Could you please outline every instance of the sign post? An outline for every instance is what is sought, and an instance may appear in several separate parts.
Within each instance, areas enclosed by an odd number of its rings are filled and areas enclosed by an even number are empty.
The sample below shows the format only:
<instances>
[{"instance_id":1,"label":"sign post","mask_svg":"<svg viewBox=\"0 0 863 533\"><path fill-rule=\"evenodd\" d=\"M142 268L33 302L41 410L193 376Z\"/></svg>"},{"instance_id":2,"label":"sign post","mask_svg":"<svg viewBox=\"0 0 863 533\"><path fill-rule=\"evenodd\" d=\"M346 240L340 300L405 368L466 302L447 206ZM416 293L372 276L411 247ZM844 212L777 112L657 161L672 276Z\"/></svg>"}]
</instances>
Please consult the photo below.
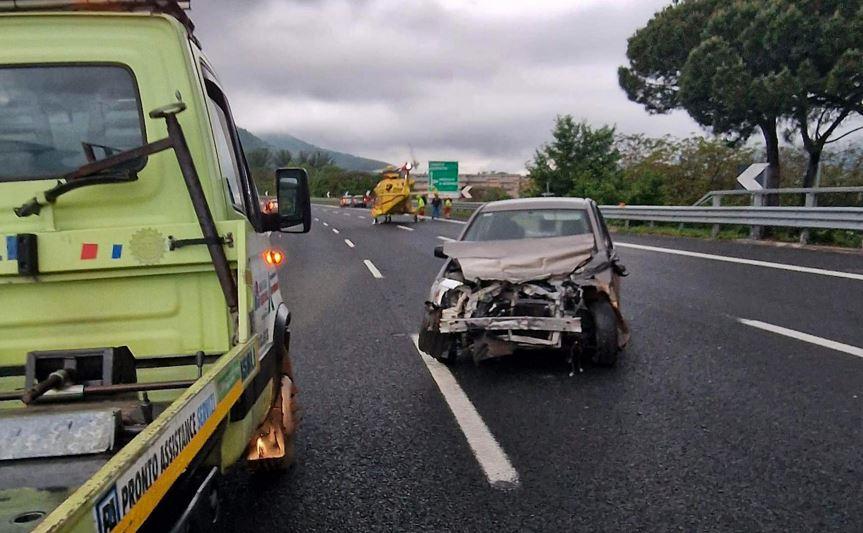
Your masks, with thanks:
<instances>
[{"instance_id":1,"label":"sign post","mask_svg":"<svg viewBox=\"0 0 863 533\"><path fill-rule=\"evenodd\" d=\"M449 196L459 196L459 190L458 167L458 161L429 161L428 165L429 185L429 192L432 193L436 192L442 195Z\"/></svg>"}]
</instances>

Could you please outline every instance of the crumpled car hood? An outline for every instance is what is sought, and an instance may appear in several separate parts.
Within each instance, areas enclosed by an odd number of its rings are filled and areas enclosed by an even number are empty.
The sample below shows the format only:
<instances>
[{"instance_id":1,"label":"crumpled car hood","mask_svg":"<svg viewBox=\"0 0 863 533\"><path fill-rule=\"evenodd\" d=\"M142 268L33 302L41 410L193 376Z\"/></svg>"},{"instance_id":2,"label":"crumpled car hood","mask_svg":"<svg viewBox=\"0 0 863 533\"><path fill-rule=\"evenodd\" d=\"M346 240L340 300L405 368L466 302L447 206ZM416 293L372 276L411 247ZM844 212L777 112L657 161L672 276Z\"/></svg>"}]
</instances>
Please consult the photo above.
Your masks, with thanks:
<instances>
[{"instance_id":1,"label":"crumpled car hood","mask_svg":"<svg viewBox=\"0 0 863 533\"><path fill-rule=\"evenodd\" d=\"M444 244L444 253L451 258L457 260L466 280L506 281L516 283L567 275L591 258L594 252L594 236L590 234L573 236L481 242L459 241Z\"/></svg>"}]
</instances>

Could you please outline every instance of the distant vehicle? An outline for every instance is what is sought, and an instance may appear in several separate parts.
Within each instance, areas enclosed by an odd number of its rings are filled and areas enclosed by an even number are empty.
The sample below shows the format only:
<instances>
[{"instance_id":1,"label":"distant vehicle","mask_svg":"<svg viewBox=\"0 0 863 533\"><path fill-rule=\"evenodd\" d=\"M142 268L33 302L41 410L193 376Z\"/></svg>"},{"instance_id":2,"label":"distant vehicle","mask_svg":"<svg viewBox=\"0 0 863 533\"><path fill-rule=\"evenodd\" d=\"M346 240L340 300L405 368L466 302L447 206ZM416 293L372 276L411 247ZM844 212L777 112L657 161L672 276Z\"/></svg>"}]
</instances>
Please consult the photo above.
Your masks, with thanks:
<instances>
[{"instance_id":1,"label":"distant vehicle","mask_svg":"<svg viewBox=\"0 0 863 533\"><path fill-rule=\"evenodd\" d=\"M352 198L350 195L346 194L342 196L341 196L339 200L339 207L351 207L352 205Z\"/></svg>"},{"instance_id":2,"label":"distant vehicle","mask_svg":"<svg viewBox=\"0 0 863 533\"><path fill-rule=\"evenodd\" d=\"M483 205L472 216L459 239L435 248L435 256L447 259L431 289L419 337L420 349L443 362L452 364L463 351L478 360L511 354L517 349L565 349L574 367L588 357L601 366L613 366L629 337L628 327L620 312L620 277L626 275L625 268L620 264L604 220L595 203L589 199L563 198L535 198L493 202Z\"/></svg>"},{"instance_id":3,"label":"distant vehicle","mask_svg":"<svg viewBox=\"0 0 863 533\"><path fill-rule=\"evenodd\" d=\"M365 208L367 205L366 198L362 195L354 195L351 199L351 207Z\"/></svg>"},{"instance_id":4,"label":"distant vehicle","mask_svg":"<svg viewBox=\"0 0 863 533\"><path fill-rule=\"evenodd\" d=\"M357 202L355 206L365 208L372 206L372 199L369 193L362 195L357 195L355 198Z\"/></svg>"},{"instance_id":5,"label":"distant vehicle","mask_svg":"<svg viewBox=\"0 0 863 533\"><path fill-rule=\"evenodd\" d=\"M278 202L275 197L265 196L262 195L260 198L261 206L262 213L269 214L276 214L278 211Z\"/></svg>"}]
</instances>

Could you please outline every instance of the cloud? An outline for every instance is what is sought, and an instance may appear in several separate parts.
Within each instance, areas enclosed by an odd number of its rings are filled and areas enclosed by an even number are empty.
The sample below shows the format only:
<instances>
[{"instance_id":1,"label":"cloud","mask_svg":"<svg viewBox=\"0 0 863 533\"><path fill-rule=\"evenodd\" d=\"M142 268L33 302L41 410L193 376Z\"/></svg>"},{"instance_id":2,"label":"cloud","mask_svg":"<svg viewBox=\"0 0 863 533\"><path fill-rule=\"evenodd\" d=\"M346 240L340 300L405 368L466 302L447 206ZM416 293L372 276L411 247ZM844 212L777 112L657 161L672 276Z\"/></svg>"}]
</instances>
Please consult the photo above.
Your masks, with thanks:
<instances>
[{"instance_id":1,"label":"cloud","mask_svg":"<svg viewBox=\"0 0 863 533\"><path fill-rule=\"evenodd\" d=\"M547 140L555 115L569 113L597 124L616 124L621 131L684 135L698 127L684 114L656 117L647 115L641 107L628 101L617 85L616 68L625 61L626 38L667 2L659 0L534 0L530 3L486 0L357 0L256 1L198 0L192 14L205 49L231 99L237 122L255 132L285 132L330 148L391 161L407 159L410 145L420 160L459 158L465 170L520 170L538 145Z\"/></svg>"}]
</instances>

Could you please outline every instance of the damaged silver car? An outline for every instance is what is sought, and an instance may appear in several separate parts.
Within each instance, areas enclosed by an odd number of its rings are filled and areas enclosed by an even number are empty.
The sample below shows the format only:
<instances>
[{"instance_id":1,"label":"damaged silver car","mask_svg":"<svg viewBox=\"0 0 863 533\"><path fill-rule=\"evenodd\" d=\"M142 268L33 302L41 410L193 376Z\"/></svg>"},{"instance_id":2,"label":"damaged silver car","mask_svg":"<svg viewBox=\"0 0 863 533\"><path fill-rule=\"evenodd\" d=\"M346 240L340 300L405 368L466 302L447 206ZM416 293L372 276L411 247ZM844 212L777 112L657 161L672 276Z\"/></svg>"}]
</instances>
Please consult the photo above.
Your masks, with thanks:
<instances>
[{"instance_id":1,"label":"damaged silver car","mask_svg":"<svg viewBox=\"0 0 863 533\"><path fill-rule=\"evenodd\" d=\"M419 336L419 348L442 362L453 363L461 353L469 353L476 361L510 354L519 349L565 349L574 368L588 359L599 365L613 366L629 338L629 330L620 310L620 279L627 272L620 263L601 213L593 200L572 198L536 198L493 202L482 205L472 216L459 239L435 248L435 255L447 260L432 286Z\"/></svg>"}]
</instances>

